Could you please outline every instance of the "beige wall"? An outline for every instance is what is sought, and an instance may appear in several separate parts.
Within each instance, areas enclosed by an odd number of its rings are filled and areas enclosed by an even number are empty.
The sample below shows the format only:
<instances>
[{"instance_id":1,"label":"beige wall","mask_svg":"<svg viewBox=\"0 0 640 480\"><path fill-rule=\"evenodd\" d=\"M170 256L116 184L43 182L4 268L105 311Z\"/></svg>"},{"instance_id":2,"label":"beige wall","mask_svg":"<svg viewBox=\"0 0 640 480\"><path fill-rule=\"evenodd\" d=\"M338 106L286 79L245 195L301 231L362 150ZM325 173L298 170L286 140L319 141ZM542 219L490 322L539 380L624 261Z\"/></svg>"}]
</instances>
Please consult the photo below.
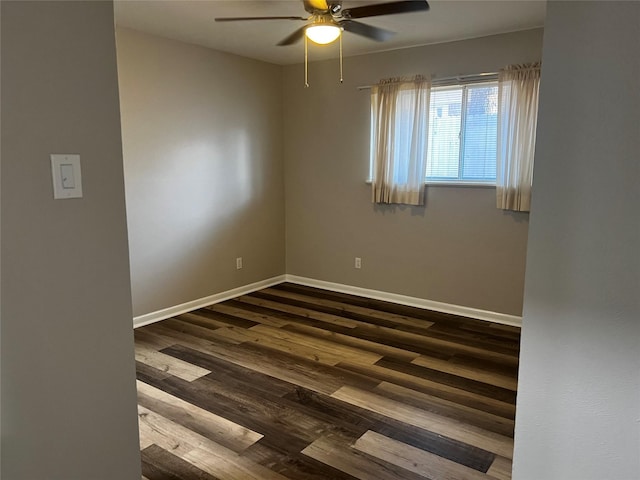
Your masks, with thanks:
<instances>
[{"instance_id":1,"label":"beige wall","mask_svg":"<svg viewBox=\"0 0 640 480\"><path fill-rule=\"evenodd\" d=\"M509 64L541 60L542 30L523 32L356 57L346 58L344 65L345 82L340 86L337 60L312 63L309 70L311 88L303 88L303 65L286 67L284 77L284 117L286 177L286 219L287 273L323 280L515 315L521 315L528 222L528 214L506 213L495 208L495 188L428 187L426 207L373 206L370 199L370 186L365 184L369 169L369 99L367 91L358 91L355 86L368 85L382 78L419 73L432 74L438 77L494 71ZM353 269L355 256L362 257L362 270Z\"/></svg>"},{"instance_id":2,"label":"beige wall","mask_svg":"<svg viewBox=\"0 0 640 480\"><path fill-rule=\"evenodd\" d=\"M2 477L8 480L140 479L129 271L112 2L9 2L1 3L1 102L1 244L2 454ZM50 153L77 153L81 155L84 199L53 200Z\"/></svg>"},{"instance_id":3,"label":"beige wall","mask_svg":"<svg viewBox=\"0 0 640 480\"><path fill-rule=\"evenodd\" d=\"M640 2L549 2L545 30L537 146L534 173L534 192L528 253L515 440L514 480L588 480L605 479L628 480L640 478L640 217L638 213L640 169L640 93L637 86L640 75Z\"/></svg>"},{"instance_id":4,"label":"beige wall","mask_svg":"<svg viewBox=\"0 0 640 480\"><path fill-rule=\"evenodd\" d=\"M248 284L284 273L284 200L281 116L281 67L129 30L121 29L117 35L119 73L134 315L145 314ZM236 270L236 257L243 257L244 269Z\"/></svg>"},{"instance_id":5,"label":"beige wall","mask_svg":"<svg viewBox=\"0 0 640 480\"><path fill-rule=\"evenodd\" d=\"M368 93L354 88L387 76L429 72L437 76L495 71L505 65L540 59L542 31L537 30L345 59L345 83L339 86L337 60L310 64L311 88L303 89L302 65L283 68L125 29L118 32L118 53L134 315L149 313L284 273L286 243L286 273L508 314L521 315L528 216L496 210L494 188L429 187L426 208L384 207L370 204L370 188L364 182L368 174L369 116ZM362 257L363 269L353 269L354 256ZM244 270L235 269L235 257L243 256Z\"/></svg>"}]
</instances>

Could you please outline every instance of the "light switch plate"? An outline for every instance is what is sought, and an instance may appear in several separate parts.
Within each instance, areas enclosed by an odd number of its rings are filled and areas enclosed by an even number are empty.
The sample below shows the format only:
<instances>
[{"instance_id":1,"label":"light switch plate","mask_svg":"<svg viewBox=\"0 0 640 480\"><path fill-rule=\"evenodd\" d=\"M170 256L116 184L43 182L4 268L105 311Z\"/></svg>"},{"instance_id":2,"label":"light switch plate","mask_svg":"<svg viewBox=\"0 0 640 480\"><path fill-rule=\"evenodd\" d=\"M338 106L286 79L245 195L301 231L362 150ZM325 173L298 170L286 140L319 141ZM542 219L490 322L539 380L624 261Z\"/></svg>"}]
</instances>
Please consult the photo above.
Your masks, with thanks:
<instances>
[{"instance_id":1,"label":"light switch plate","mask_svg":"<svg viewBox=\"0 0 640 480\"><path fill-rule=\"evenodd\" d=\"M82 189L82 182L80 160L80 156L76 154L51 154L52 175L54 192L54 199L80 198L83 196Z\"/></svg>"}]
</instances>

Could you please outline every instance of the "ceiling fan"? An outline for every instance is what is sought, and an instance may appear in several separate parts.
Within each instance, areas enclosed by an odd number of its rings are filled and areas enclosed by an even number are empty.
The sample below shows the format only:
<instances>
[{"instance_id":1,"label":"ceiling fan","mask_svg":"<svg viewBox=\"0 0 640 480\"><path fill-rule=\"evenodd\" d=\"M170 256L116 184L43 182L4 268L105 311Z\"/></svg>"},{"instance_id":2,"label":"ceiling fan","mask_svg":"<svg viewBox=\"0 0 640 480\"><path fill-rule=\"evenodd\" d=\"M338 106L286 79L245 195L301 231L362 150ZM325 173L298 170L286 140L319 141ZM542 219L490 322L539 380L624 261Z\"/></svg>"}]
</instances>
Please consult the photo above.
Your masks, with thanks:
<instances>
[{"instance_id":1,"label":"ceiling fan","mask_svg":"<svg viewBox=\"0 0 640 480\"><path fill-rule=\"evenodd\" d=\"M215 21L222 22L256 20L288 20L305 21L306 25L298 29L278 43L279 46L291 45L301 40L305 35L315 43L324 44L330 43L337 39L343 30L378 41L386 41L395 33L384 29L365 24L354 20L370 17L413 12L430 10L427 0L402 0L393 2L373 4L342 9L342 0L302 0L305 10L311 15L307 17L285 16L253 17L236 17L216 18Z\"/></svg>"}]
</instances>

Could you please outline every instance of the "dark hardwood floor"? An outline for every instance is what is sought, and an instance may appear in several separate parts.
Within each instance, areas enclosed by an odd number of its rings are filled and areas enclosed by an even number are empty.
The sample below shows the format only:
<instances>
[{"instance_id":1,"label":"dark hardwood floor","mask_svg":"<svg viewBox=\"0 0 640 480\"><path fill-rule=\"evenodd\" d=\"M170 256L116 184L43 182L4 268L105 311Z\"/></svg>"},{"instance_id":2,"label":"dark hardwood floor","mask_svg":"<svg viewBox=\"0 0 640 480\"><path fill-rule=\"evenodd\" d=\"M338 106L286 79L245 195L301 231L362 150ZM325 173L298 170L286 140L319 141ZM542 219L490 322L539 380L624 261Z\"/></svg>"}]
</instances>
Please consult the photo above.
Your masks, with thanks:
<instances>
[{"instance_id":1,"label":"dark hardwood floor","mask_svg":"<svg viewBox=\"0 0 640 480\"><path fill-rule=\"evenodd\" d=\"M511 466L520 329L291 284L282 284L135 330L139 405L139 418L143 477L150 480L181 479L258 480L281 479L309 480L324 479L396 480L510 479Z\"/></svg>"}]
</instances>

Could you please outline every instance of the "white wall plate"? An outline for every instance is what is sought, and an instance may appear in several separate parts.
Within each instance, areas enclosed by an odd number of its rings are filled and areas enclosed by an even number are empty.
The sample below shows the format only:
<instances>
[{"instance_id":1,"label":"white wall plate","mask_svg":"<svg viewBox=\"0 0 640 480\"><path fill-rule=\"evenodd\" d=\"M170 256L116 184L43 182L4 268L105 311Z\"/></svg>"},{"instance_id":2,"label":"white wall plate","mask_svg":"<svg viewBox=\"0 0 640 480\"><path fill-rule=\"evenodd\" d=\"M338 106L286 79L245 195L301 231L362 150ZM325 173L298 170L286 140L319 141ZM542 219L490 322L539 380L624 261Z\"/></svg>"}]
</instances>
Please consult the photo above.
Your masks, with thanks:
<instances>
[{"instance_id":1,"label":"white wall plate","mask_svg":"<svg viewBox=\"0 0 640 480\"><path fill-rule=\"evenodd\" d=\"M52 175L54 194L54 199L80 198L83 196L82 189L82 182L80 160L80 156L76 154L51 154Z\"/></svg>"}]
</instances>

